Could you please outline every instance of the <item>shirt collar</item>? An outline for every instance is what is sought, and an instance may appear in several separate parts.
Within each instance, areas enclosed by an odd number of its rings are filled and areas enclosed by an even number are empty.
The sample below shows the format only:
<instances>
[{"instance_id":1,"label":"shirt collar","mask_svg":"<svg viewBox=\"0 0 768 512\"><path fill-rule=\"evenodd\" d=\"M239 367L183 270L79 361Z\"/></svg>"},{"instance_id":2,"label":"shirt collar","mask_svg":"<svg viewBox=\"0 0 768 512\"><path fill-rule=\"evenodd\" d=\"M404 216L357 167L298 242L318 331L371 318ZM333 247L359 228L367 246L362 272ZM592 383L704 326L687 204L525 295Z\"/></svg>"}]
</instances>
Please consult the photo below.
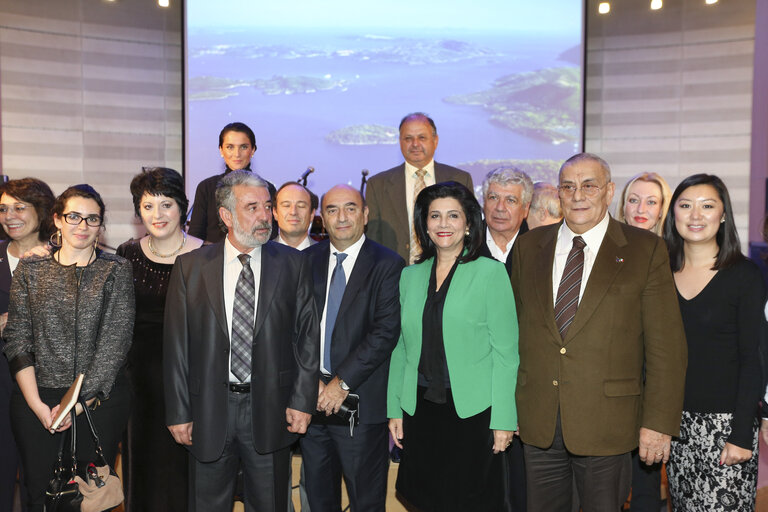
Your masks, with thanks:
<instances>
[{"instance_id":1,"label":"shirt collar","mask_svg":"<svg viewBox=\"0 0 768 512\"><path fill-rule=\"evenodd\" d=\"M610 217L607 211L601 221L593 227L581 235L574 233L568 226L564 220L561 226L558 238L558 244L563 251L567 247L568 252L572 245L572 240L577 236L581 236L585 243L587 248L596 254L597 253L607 231Z\"/></svg>"},{"instance_id":2,"label":"shirt collar","mask_svg":"<svg viewBox=\"0 0 768 512\"><path fill-rule=\"evenodd\" d=\"M405 168L406 176L409 177L416 178L416 173L419 169L423 169L427 171L426 176L434 177L434 158L425 166L420 168L412 165L406 161L405 164Z\"/></svg>"},{"instance_id":3,"label":"shirt collar","mask_svg":"<svg viewBox=\"0 0 768 512\"><path fill-rule=\"evenodd\" d=\"M486 242L489 247L494 246L498 248L490 232L490 230L486 225ZM519 234L519 229L512 238L506 245L504 252L505 254L510 251L516 239Z\"/></svg>"},{"instance_id":4,"label":"shirt collar","mask_svg":"<svg viewBox=\"0 0 768 512\"><path fill-rule=\"evenodd\" d=\"M348 255L348 259L350 256L353 260L356 259L366 238L363 234L360 239L343 251L339 251L333 244L331 241L330 246L331 256L335 252L344 253Z\"/></svg>"},{"instance_id":5,"label":"shirt collar","mask_svg":"<svg viewBox=\"0 0 768 512\"><path fill-rule=\"evenodd\" d=\"M224 260L225 264L231 263L237 259L241 252L232 245L228 237L229 236L225 236L224 249ZM247 253L251 256L252 260L253 259L260 257L261 251L261 246L257 246Z\"/></svg>"}]
</instances>

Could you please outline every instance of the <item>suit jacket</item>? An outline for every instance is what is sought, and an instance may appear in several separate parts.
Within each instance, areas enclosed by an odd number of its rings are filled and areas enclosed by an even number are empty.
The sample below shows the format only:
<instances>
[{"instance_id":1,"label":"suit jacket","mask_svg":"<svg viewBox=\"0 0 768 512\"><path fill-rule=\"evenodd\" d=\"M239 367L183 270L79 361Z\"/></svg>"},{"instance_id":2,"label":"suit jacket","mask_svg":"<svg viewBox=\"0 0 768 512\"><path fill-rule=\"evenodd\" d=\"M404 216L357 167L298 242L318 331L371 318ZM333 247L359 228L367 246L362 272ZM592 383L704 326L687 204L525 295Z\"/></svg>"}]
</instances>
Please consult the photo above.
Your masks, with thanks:
<instances>
[{"instance_id":1,"label":"suit jacket","mask_svg":"<svg viewBox=\"0 0 768 512\"><path fill-rule=\"evenodd\" d=\"M223 293L224 243L202 247L178 257L172 271L167 295L165 312L163 365L165 381L166 423L170 425L194 422L191 452L201 462L214 461L223 452L227 429L227 415L230 345ZM316 410L319 360L319 335L318 318L312 296L311 274L306 256L294 249L270 241L262 246L260 284L252 350L251 394L253 439L258 453L268 453L291 444L298 437L286 430L285 408L289 407L311 414Z\"/></svg>"},{"instance_id":2,"label":"suit jacket","mask_svg":"<svg viewBox=\"0 0 768 512\"><path fill-rule=\"evenodd\" d=\"M7 313L9 304L9 297L12 275L10 269L7 251L10 240L0 241L0 314Z\"/></svg>"},{"instance_id":3,"label":"suit jacket","mask_svg":"<svg viewBox=\"0 0 768 512\"><path fill-rule=\"evenodd\" d=\"M399 279L405 262L395 253L366 237L346 286L332 336L331 351L331 364L334 372L350 387L350 392L360 395L360 423L382 423L386 421L386 390L390 355L399 338L400 328ZM325 306L330 250L330 240L324 240L306 249L312 268L315 302L320 316Z\"/></svg>"},{"instance_id":4,"label":"suit jacket","mask_svg":"<svg viewBox=\"0 0 768 512\"><path fill-rule=\"evenodd\" d=\"M443 312L443 339L453 399L459 417L466 418L477 414L491 407L490 429L516 430L517 416L515 404L515 386L518 364L518 333L513 293L503 266L495 260L481 257L476 260L458 265L446 296ZM416 396L422 345L422 319L434 257L422 263L410 266L403 270L400 283L401 323L400 338L391 358L388 392L388 414L390 418L402 418L403 410L412 416L416 411Z\"/></svg>"},{"instance_id":5,"label":"suit jacket","mask_svg":"<svg viewBox=\"0 0 768 512\"><path fill-rule=\"evenodd\" d=\"M398 166L371 177L366 186L366 200L369 210L369 219L366 234L375 241L396 252L407 262L409 261L410 243L410 225L414 220L408 218L406 200L405 162ZM464 185L473 190L472 177L466 172L456 168L435 162L434 166L436 183L447 181L455 181Z\"/></svg>"},{"instance_id":6,"label":"suit jacket","mask_svg":"<svg viewBox=\"0 0 768 512\"><path fill-rule=\"evenodd\" d=\"M520 434L524 443L547 449L552 444L559 407L564 441L569 451L578 455L604 456L628 452L638 446L638 433L641 426L672 435L678 435L682 409L687 351L684 332L665 244L654 234L610 219L607 231L597 255L574 320L563 341L558 331L554 316L552 273L556 240L561 223L532 230L516 242L513 249L511 282L514 288L520 325L520 368L516 395L520 418ZM643 364L645 360L646 370L643 385Z\"/></svg>"}]
</instances>

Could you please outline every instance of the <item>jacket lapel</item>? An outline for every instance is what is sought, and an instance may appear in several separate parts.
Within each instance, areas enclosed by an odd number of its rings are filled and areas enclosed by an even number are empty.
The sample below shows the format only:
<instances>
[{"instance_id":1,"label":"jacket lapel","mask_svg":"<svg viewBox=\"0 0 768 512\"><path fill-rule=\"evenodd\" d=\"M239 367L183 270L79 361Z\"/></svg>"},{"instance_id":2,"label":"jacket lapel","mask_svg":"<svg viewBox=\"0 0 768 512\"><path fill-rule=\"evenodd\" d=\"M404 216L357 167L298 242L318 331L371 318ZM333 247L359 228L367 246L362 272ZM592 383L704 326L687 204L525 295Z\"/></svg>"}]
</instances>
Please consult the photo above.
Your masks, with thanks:
<instances>
[{"instance_id":1,"label":"jacket lapel","mask_svg":"<svg viewBox=\"0 0 768 512\"><path fill-rule=\"evenodd\" d=\"M356 260L351 274L348 279L340 306L337 319L341 317L354 301L360 289L368 282L368 276L373 267L373 258L371 254L372 247L367 237L363 244Z\"/></svg>"},{"instance_id":2,"label":"jacket lapel","mask_svg":"<svg viewBox=\"0 0 768 512\"><path fill-rule=\"evenodd\" d=\"M392 209L397 218L395 225L401 226L405 225L409 225L407 212L405 186L405 163L397 168L396 172L392 173L387 177L389 182L388 186L385 187L388 201L383 204L396 205Z\"/></svg>"},{"instance_id":3,"label":"jacket lapel","mask_svg":"<svg viewBox=\"0 0 768 512\"><path fill-rule=\"evenodd\" d=\"M531 284L537 291L540 311L543 311L547 317L546 323L552 334L554 340L560 340L560 334L554 316L554 303L552 291L553 287L552 276L557 238L560 228L561 223L558 223L556 229L551 227L549 235L541 240L539 253L534 270L533 280Z\"/></svg>"},{"instance_id":4,"label":"jacket lapel","mask_svg":"<svg viewBox=\"0 0 768 512\"><path fill-rule=\"evenodd\" d=\"M327 286L329 260L330 256L330 243L327 239L319 243L324 247L320 250L314 251L312 255L312 263L313 285L315 300L317 306L318 314L322 316L325 306Z\"/></svg>"},{"instance_id":5,"label":"jacket lapel","mask_svg":"<svg viewBox=\"0 0 768 512\"><path fill-rule=\"evenodd\" d=\"M272 300L275 295L283 266L278 264L278 257L274 248L274 241L268 241L262 248L259 293L256 318L254 332L255 337L259 332L267 316Z\"/></svg>"},{"instance_id":6,"label":"jacket lapel","mask_svg":"<svg viewBox=\"0 0 768 512\"><path fill-rule=\"evenodd\" d=\"M208 298L213 310L214 315L222 331L225 335L224 339L229 340L229 335L224 301L223 286L224 250L224 243L221 243L219 248L214 255L201 269Z\"/></svg>"},{"instance_id":7,"label":"jacket lapel","mask_svg":"<svg viewBox=\"0 0 768 512\"><path fill-rule=\"evenodd\" d=\"M588 322L605 296L608 290L622 267L621 263L626 256L625 251L628 243L618 221L611 218L603 241L599 249L587 283L587 286L580 302L574 320L567 333L564 343L569 342Z\"/></svg>"}]
</instances>

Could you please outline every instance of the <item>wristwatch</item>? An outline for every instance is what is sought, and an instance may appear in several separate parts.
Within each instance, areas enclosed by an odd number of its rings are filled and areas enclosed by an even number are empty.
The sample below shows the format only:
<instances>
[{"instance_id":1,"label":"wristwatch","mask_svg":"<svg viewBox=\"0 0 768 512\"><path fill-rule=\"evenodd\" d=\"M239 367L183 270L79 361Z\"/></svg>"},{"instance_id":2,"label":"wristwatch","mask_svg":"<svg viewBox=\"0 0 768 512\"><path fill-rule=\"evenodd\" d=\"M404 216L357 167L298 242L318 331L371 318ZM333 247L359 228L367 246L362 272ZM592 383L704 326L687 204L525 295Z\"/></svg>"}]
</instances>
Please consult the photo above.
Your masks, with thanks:
<instances>
[{"instance_id":1,"label":"wristwatch","mask_svg":"<svg viewBox=\"0 0 768 512\"><path fill-rule=\"evenodd\" d=\"M339 384L342 390L346 391L350 391L350 387L339 377L337 376L339 379Z\"/></svg>"}]
</instances>

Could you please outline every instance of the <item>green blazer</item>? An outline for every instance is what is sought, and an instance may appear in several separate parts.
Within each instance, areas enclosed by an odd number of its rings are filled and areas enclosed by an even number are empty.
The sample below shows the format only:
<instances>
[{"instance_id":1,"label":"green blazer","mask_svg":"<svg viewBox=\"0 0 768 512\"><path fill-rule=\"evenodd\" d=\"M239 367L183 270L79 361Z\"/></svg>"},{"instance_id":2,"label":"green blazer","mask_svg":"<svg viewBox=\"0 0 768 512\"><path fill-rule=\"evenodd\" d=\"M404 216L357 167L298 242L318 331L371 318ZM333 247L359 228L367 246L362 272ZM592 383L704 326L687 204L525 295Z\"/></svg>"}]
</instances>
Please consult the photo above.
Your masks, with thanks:
<instances>
[{"instance_id":1,"label":"green blazer","mask_svg":"<svg viewBox=\"0 0 768 512\"><path fill-rule=\"evenodd\" d=\"M443 314L443 337L452 393L457 413L462 418L470 417L491 407L491 420L489 428L497 430L517 430L515 396L518 362L518 331L514 295L504 265L491 259L481 257L474 261L458 265L447 293ZM399 341L391 356L388 390L388 417L401 419L403 410L412 416L415 412L418 369L422 345L422 318L434 258L422 263L405 268L400 278L401 332Z\"/></svg>"}]
</instances>

